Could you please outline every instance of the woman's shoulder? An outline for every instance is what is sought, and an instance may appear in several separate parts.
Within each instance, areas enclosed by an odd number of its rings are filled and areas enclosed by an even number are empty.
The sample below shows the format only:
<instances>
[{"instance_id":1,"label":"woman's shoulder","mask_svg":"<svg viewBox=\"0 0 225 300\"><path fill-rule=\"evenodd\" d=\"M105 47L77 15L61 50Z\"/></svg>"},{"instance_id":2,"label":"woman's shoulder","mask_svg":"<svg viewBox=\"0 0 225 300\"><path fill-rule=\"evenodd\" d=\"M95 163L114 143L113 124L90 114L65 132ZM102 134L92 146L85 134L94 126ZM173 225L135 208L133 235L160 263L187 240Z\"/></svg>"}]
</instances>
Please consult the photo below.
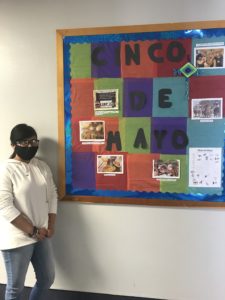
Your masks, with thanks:
<instances>
[{"instance_id":1,"label":"woman's shoulder","mask_svg":"<svg viewBox=\"0 0 225 300\"><path fill-rule=\"evenodd\" d=\"M46 162L40 158L39 157L35 157L29 162L32 163L34 165L41 167L47 167L48 166Z\"/></svg>"},{"instance_id":2,"label":"woman's shoulder","mask_svg":"<svg viewBox=\"0 0 225 300\"><path fill-rule=\"evenodd\" d=\"M17 161L19 160L8 158L10 159L6 159L0 162L0 167L3 168L8 168L12 167L12 168L18 165L19 163L20 165L20 161Z\"/></svg>"},{"instance_id":3,"label":"woman's shoulder","mask_svg":"<svg viewBox=\"0 0 225 300\"><path fill-rule=\"evenodd\" d=\"M10 173L14 171L17 166L20 162L14 159L7 159L3 161L0 164L0 173L3 174Z\"/></svg>"},{"instance_id":4,"label":"woman's shoulder","mask_svg":"<svg viewBox=\"0 0 225 300\"><path fill-rule=\"evenodd\" d=\"M36 157L34 158L29 162L36 166L42 171L44 171L49 172L50 170L50 169L47 163L43 160L40 158Z\"/></svg>"}]
</instances>

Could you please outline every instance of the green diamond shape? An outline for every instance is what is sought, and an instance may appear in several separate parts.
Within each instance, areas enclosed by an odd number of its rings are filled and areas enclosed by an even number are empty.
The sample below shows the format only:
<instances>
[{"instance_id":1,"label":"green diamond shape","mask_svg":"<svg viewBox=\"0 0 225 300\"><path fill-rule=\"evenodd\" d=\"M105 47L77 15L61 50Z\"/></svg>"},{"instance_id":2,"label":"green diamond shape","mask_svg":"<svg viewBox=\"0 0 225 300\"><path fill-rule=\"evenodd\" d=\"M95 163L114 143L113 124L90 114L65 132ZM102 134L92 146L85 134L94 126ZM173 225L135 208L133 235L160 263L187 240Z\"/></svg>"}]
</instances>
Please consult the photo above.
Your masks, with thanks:
<instances>
[{"instance_id":1,"label":"green diamond shape","mask_svg":"<svg viewBox=\"0 0 225 300\"><path fill-rule=\"evenodd\" d=\"M193 75L193 74L197 72L197 68L195 66L188 62L189 63L187 63L183 66L180 68L180 72L186 77L188 78Z\"/></svg>"}]
</instances>

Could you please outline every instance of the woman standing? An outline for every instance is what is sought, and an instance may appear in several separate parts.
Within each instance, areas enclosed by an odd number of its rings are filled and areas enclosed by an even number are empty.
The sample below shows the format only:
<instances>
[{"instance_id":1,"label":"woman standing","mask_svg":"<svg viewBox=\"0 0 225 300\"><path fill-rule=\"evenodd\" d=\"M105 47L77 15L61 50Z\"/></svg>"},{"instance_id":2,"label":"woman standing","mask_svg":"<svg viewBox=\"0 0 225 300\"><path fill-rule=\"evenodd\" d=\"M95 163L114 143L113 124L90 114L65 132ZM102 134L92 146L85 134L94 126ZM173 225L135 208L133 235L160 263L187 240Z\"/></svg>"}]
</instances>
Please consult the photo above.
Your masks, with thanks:
<instances>
[{"instance_id":1,"label":"woman standing","mask_svg":"<svg viewBox=\"0 0 225 300\"><path fill-rule=\"evenodd\" d=\"M19 299L24 287L25 278L30 261L34 269L37 281L31 292L29 299L33 300L48 299L44 296L54 281L54 262L50 239L53 235L57 209L57 194L51 171L45 162L35 158L39 143L36 131L31 127L25 124L18 124L12 129L10 137L13 153L7 161L3 163L0 173L0 248L2 252L7 274L7 283L5 296L5 300Z\"/></svg>"}]
</instances>

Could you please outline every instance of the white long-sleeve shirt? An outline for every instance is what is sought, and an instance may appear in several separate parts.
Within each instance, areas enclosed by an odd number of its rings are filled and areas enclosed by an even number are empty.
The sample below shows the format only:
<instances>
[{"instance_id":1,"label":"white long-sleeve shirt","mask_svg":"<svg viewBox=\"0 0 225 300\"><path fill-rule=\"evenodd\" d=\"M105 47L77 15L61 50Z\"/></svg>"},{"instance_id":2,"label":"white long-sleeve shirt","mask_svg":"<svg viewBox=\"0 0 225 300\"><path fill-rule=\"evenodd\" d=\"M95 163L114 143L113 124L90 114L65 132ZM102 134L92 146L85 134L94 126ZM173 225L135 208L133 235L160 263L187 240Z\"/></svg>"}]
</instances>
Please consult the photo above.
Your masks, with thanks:
<instances>
[{"instance_id":1,"label":"white long-sleeve shirt","mask_svg":"<svg viewBox=\"0 0 225 300\"><path fill-rule=\"evenodd\" d=\"M1 165L0 174L0 250L16 248L19 247L34 243L36 240L30 237L11 223L15 218L22 214L35 226L39 228L43 227L48 228L48 214L51 213L57 214L57 193L50 169L46 163L34 157L29 163L22 162L14 159L9 159Z\"/></svg>"}]
</instances>

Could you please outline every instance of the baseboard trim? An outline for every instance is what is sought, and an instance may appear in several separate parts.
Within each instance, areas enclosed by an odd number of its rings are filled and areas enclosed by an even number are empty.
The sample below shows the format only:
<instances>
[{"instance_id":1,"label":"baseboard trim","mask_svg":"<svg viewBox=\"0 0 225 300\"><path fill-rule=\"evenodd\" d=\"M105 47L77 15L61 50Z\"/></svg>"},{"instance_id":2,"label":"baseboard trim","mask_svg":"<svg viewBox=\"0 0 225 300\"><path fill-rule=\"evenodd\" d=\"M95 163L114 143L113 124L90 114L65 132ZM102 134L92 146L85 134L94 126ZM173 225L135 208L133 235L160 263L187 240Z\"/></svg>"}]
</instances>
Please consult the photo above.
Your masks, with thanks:
<instances>
[{"instance_id":1,"label":"baseboard trim","mask_svg":"<svg viewBox=\"0 0 225 300\"><path fill-rule=\"evenodd\" d=\"M48 291L48 300L100 300L165 300L167 299L149 298L136 297L128 296L114 295L104 294L94 293L82 292L72 291L56 290L52 289ZM21 300L26 300L30 292L31 288L24 288L23 294ZM4 299L5 286L4 284L0 284L0 299Z\"/></svg>"}]
</instances>

